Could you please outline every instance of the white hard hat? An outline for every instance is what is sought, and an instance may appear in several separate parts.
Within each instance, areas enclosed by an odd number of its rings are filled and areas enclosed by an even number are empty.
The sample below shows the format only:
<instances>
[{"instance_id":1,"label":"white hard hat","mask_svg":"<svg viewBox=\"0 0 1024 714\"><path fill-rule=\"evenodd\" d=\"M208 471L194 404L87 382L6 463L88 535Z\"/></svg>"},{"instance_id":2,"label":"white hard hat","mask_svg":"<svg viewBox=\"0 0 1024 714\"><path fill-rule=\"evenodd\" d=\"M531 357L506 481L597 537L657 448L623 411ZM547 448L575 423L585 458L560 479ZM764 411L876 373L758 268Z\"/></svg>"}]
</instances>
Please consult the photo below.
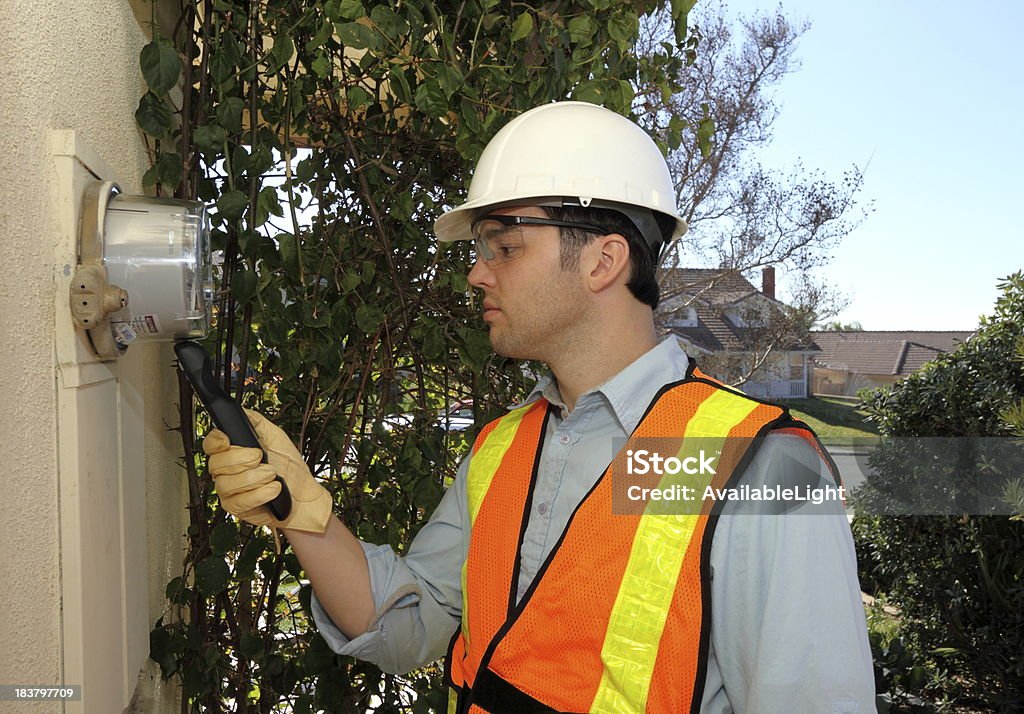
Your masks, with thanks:
<instances>
[{"instance_id":1,"label":"white hard hat","mask_svg":"<svg viewBox=\"0 0 1024 714\"><path fill-rule=\"evenodd\" d=\"M677 213L674 187L664 156L649 135L632 121L612 111L591 103L567 101L540 106L521 114L503 127L484 148L471 182L466 202L440 216L435 223L435 232L441 241L472 239L471 224L486 209L514 205L575 205L614 209L628 216L644 236L656 254L662 242L684 235L687 224ZM663 214L676 223L670 236L663 236L650 210Z\"/></svg>"}]
</instances>

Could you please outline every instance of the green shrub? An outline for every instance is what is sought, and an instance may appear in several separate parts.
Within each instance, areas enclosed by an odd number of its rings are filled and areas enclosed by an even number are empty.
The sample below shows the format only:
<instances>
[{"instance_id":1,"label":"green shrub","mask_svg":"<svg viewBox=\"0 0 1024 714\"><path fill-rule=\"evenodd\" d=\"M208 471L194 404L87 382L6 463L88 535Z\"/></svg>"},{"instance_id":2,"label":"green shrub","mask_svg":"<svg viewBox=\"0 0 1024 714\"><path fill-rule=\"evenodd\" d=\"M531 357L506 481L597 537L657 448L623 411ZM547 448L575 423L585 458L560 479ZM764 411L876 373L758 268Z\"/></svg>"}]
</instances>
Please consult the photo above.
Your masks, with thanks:
<instances>
[{"instance_id":1,"label":"green shrub","mask_svg":"<svg viewBox=\"0 0 1024 714\"><path fill-rule=\"evenodd\" d=\"M489 139L516 113L558 99L588 100L622 113L651 112L649 102L679 92L678 74L698 42L685 21L691 2L673 2L666 18L673 38L640 57L635 49L647 15L666 7L656 0L535 3L451 2L447 0L247 2L235 0L189 0L160 7L181 17L153 27L154 39L139 55L146 88L135 116L151 151L152 165L142 183L162 195L201 200L210 205L216 288L215 327L205 344L226 384L244 405L264 412L296 441L306 462L335 497L336 511L359 537L402 550L433 511L478 426L525 394L529 380L518 364L494 356L466 277L472 256L467 242L438 248L432 225L441 212L464 200L469 171ZM196 437L207 429L183 388L179 410L190 518L183 568L166 587L167 609L151 631L151 656L181 687L183 712L379 712L444 710L445 691L436 665L400 678L330 651L309 623L310 592L294 554L274 551L269 535L225 515L213 490ZM452 402L472 400L476 427L457 433L439 427L438 413ZM684 138L706 146L695 125L663 139L664 148L676 148Z\"/></svg>"},{"instance_id":2,"label":"green shrub","mask_svg":"<svg viewBox=\"0 0 1024 714\"><path fill-rule=\"evenodd\" d=\"M964 705L998 711L1024 710L1024 523L1005 516L964 513L936 516L860 515L853 524L863 587L898 607L895 630L871 638L880 688L896 700L907 701L913 694L944 706ZM884 437L1011 437L1017 430L1007 417L1024 398L1024 368L1014 357L1024 333L1024 276L1018 272L1000 285L1002 292L991 317L983 318L978 332L957 350L938 359L893 387L866 395L864 406ZM907 479L927 478L927 470L921 475L882 468L872 474L858 500L868 504L881 493L906 486ZM984 453L976 464L958 464L953 472L959 476L985 474Z\"/></svg>"}]
</instances>

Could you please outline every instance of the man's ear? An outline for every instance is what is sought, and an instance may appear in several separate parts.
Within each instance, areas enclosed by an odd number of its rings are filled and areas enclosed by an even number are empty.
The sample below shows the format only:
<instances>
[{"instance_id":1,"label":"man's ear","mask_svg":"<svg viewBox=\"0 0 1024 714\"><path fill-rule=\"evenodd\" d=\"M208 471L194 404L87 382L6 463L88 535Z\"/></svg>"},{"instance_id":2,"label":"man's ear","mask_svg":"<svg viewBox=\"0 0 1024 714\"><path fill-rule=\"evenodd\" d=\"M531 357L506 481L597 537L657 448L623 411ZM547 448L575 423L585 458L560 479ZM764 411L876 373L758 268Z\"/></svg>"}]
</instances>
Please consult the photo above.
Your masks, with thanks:
<instances>
[{"instance_id":1,"label":"man's ear","mask_svg":"<svg viewBox=\"0 0 1024 714\"><path fill-rule=\"evenodd\" d=\"M585 247L584 251L587 257L586 264L587 272L585 277L591 289L596 292L602 291L620 281L624 284L628 281L630 266L630 249L627 241L621 234L609 234L601 236Z\"/></svg>"}]
</instances>

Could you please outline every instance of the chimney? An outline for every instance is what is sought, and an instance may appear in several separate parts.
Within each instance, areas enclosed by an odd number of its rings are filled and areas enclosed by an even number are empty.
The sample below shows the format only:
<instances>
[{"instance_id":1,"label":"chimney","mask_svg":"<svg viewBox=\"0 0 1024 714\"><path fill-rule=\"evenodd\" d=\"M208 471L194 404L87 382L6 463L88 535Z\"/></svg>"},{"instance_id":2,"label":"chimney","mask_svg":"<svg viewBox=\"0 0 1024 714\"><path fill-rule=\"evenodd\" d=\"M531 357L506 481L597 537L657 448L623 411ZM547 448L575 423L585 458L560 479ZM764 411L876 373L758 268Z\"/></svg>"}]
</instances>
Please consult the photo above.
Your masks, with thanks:
<instances>
[{"instance_id":1,"label":"chimney","mask_svg":"<svg viewBox=\"0 0 1024 714\"><path fill-rule=\"evenodd\" d=\"M761 292L766 296L775 300L775 270L774 266L767 266L762 269L762 285Z\"/></svg>"}]
</instances>

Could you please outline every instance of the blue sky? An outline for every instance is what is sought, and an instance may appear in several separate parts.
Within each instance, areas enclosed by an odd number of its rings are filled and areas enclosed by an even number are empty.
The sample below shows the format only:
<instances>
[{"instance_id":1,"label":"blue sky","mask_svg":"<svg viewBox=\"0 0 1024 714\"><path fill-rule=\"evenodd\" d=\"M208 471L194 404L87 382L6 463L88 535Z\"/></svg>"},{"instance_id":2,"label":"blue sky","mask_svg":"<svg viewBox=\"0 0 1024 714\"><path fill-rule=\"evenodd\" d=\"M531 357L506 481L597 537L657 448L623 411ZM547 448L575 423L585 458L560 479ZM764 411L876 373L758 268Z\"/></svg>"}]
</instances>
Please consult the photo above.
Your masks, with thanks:
<instances>
[{"instance_id":1,"label":"blue sky","mask_svg":"<svg viewBox=\"0 0 1024 714\"><path fill-rule=\"evenodd\" d=\"M799 158L807 169L821 169L836 180L852 163L866 169L862 198L873 202L874 212L836 248L832 262L818 274L852 300L838 320L861 322L866 330L968 330L976 327L978 315L991 313L999 278L1024 267L1024 57L1024 3L1008 0L968 4L919 0L862 0L856 3L784 0L781 12L790 19L811 22L796 51L802 67L785 79L773 96L782 110L774 126L775 141L761 156L763 164L786 169ZM731 0L728 15L775 9L779 4L762 0Z\"/></svg>"}]
</instances>

